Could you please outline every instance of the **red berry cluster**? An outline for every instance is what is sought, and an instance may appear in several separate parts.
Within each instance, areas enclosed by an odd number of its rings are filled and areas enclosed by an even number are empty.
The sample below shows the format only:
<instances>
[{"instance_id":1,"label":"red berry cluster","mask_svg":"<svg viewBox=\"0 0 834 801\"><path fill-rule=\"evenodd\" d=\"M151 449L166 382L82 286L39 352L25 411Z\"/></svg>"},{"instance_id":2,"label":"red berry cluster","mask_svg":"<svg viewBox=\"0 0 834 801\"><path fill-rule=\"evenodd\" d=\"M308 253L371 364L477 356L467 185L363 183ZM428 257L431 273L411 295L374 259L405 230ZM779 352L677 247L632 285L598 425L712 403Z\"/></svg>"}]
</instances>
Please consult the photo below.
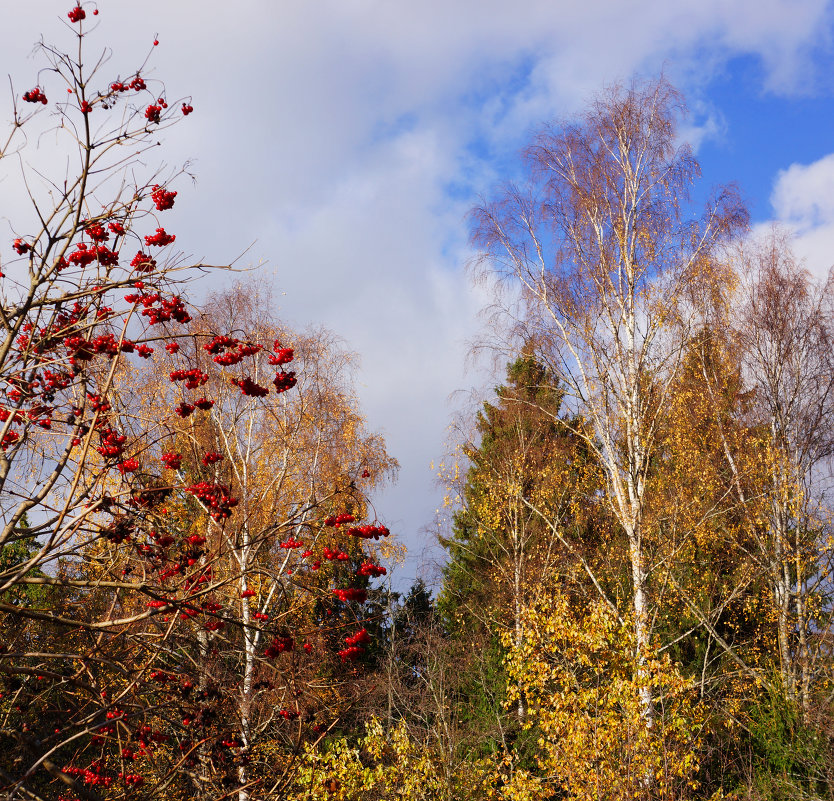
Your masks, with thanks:
<instances>
[{"instance_id":1,"label":"red berry cluster","mask_svg":"<svg viewBox=\"0 0 834 801\"><path fill-rule=\"evenodd\" d=\"M80 335L73 335L65 338L63 343L67 348L68 354L72 363L76 360L86 361L92 359L95 352L92 343ZM109 347L109 343L105 343L99 342L100 346L104 349ZM101 352L108 352L104 350Z\"/></svg>"},{"instance_id":2,"label":"red berry cluster","mask_svg":"<svg viewBox=\"0 0 834 801\"><path fill-rule=\"evenodd\" d=\"M254 397L262 397L268 395L269 390L253 381L249 376L242 379L231 379L231 384L240 388L243 395Z\"/></svg>"},{"instance_id":3,"label":"red berry cluster","mask_svg":"<svg viewBox=\"0 0 834 801\"><path fill-rule=\"evenodd\" d=\"M88 247L84 242L76 244L76 250L69 255L68 260L69 263L79 267L85 267L96 260L96 251L95 247Z\"/></svg>"},{"instance_id":4,"label":"red berry cluster","mask_svg":"<svg viewBox=\"0 0 834 801\"><path fill-rule=\"evenodd\" d=\"M346 648L338 652L342 662L353 661L360 657L364 652L364 646L370 642L370 636L365 628L363 628L351 636L345 637Z\"/></svg>"},{"instance_id":5,"label":"red berry cluster","mask_svg":"<svg viewBox=\"0 0 834 801\"><path fill-rule=\"evenodd\" d=\"M247 589L240 592L240 598L245 599L245 598L254 597L257 593L251 589Z\"/></svg>"},{"instance_id":6,"label":"red berry cluster","mask_svg":"<svg viewBox=\"0 0 834 801\"><path fill-rule=\"evenodd\" d=\"M101 772L104 766L102 760L96 760L87 768L76 768L71 766L67 766L62 769L63 773L74 776L83 781L85 785L101 786L107 788L111 786L113 782L113 777L102 775Z\"/></svg>"},{"instance_id":7,"label":"red berry cluster","mask_svg":"<svg viewBox=\"0 0 834 801\"><path fill-rule=\"evenodd\" d=\"M157 267L157 262L150 256L141 251L138 251L132 260L130 264L137 272L144 273L149 273L154 271Z\"/></svg>"},{"instance_id":8,"label":"red berry cluster","mask_svg":"<svg viewBox=\"0 0 834 801\"><path fill-rule=\"evenodd\" d=\"M345 638L346 644L351 646L360 645L367 645L371 639L369 634L364 627L353 635Z\"/></svg>"},{"instance_id":9,"label":"red berry cluster","mask_svg":"<svg viewBox=\"0 0 834 801\"><path fill-rule=\"evenodd\" d=\"M167 234L163 228L157 228L155 234L143 237L147 246L156 246L163 247L175 241L176 236L174 235Z\"/></svg>"},{"instance_id":10,"label":"red berry cluster","mask_svg":"<svg viewBox=\"0 0 834 801\"><path fill-rule=\"evenodd\" d=\"M296 385L297 381L295 372L291 371L289 372L278 372L273 381L277 392L280 393L287 391Z\"/></svg>"},{"instance_id":11,"label":"red berry cluster","mask_svg":"<svg viewBox=\"0 0 834 801\"><path fill-rule=\"evenodd\" d=\"M192 319L181 299L177 296L167 299L163 298L157 291L153 293L131 293L124 296L127 302L142 304L144 308L141 314L148 317L150 324L156 324L169 321L173 319L183 324L189 323ZM155 304L160 304L155 308Z\"/></svg>"},{"instance_id":12,"label":"red berry cluster","mask_svg":"<svg viewBox=\"0 0 834 801\"><path fill-rule=\"evenodd\" d=\"M2 440L0 440L0 447L4 452L11 446L18 442L20 438L19 433L13 430L9 430L3 436Z\"/></svg>"},{"instance_id":13,"label":"red berry cluster","mask_svg":"<svg viewBox=\"0 0 834 801\"><path fill-rule=\"evenodd\" d=\"M210 510L209 514L216 521L226 519L231 516L231 509L238 504L238 500L230 497L228 488L222 485L202 481L185 488L185 491L193 495L205 504Z\"/></svg>"},{"instance_id":14,"label":"red berry cluster","mask_svg":"<svg viewBox=\"0 0 834 801\"><path fill-rule=\"evenodd\" d=\"M245 357L255 355L263 349L261 345L250 342L242 342L226 335L217 335L202 347L213 356L213 362L225 367L240 363ZM264 397L269 394L268 388L258 384L250 376L242 379L231 379L232 385L239 387L244 395L255 397ZM273 382L278 393L284 392L297 384L296 373L279 371L276 375ZM276 340L275 345L277 353L269 356L270 364L282 366L293 360L293 350L289 348L280 348L280 342Z\"/></svg>"},{"instance_id":15,"label":"red berry cluster","mask_svg":"<svg viewBox=\"0 0 834 801\"><path fill-rule=\"evenodd\" d=\"M304 547L304 542L296 540L291 536L288 540L280 543L280 548L288 550L296 549Z\"/></svg>"},{"instance_id":16,"label":"red berry cluster","mask_svg":"<svg viewBox=\"0 0 834 801\"><path fill-rule=\"evenodd\" d=\"M275 354L269 356L269 363L273 365L284 365L290 363L294 358L294 350L291 348L282 348L276 339L275 346Z\"/></svg>"},{"instance_id":17,"label":"red berry cluster","mask_svg":"<svg viewBox=\"0 0 834 801\"><path fill-rule=\"evenodd\" d=\"M323 547L323 557L332 561L336 560L341 561L349 561L349 555L338 548L336 550L332 550L326 546Z\"/></svg>"},{"instance_id":18,"label":"red berry cluster","mask_svg":"<svg viewBox=\"0 0 834 801\"><path fill-rule=\"evenodd\" d=\"M356 660L364 653L364 649L354 646L350 646L337 652L343 663Z\"/></svg>"},{"instance_id":19,"label":"red berry cluster","mask_svg":"<svg viewBox=\"0 0 834 801\"><path fill-rule=\"evenodd\" d=\"M264 650L264 656L268 658L274 658L284 652L292 651L294 647L294 642L293 638L285 636L275 636L268 647Z\"/></svg>"},{"instance_id":20,"label":"red berry cluster","mask_svg":"<svg viewBox=\"0 0 834 801\"><path fill-rule=\"evenodd\" d=\"M352 601L359 603L364 603L367 599L367 591L359 588L354 588L338 589L332 589L332 593L342 601L346 603Z\"/></svg>"},{"instance_id":21,"label":"red berry cluster","mask_svg":"<svg viewBox=\"0 0 834 801\"><path fill-rule=\"evenodd\" d=\"M168 191L158 185L154 185L151 194L151 198L155 205L157 210L161 211L170 209L173 207L177 193L176 191Z\"/></svg>"},{"instance_id":22,"label":"red berry cluster","mask_svg":"<svg viewBox=\"0 0 834 801\"><path fill-rule=\"evenodd\" d=\"M342 524L355 522L356 518L352 514L346 513L342 513L335 516L327 517L323 522L325 526L339 528Z\"/></svg>"},{"instance_id":23,"label":"red berry cluster","mask_svg":"<svg viewBox=\"0 0 834 801\"><path fill-rule=\"evenodd\" d=\"M177 415L184 419L191 415L195 411L195 406L191 404L185 402L181 402L175 409Z\"/></svg>"},{"instance_id":24,"label":"red berry cluster","mask_svg":"<svg viewBox=\"0 0 834 801\"><path fill-rule=\"evenodd\" d=\"M378 540L382 537L388 537L390 534L389 528L382 526L363 525L365 526L353 527L346 531L349 535L364 539L371 539Z\"/></svg>"},{"instance_id":25,"label":"red berry cluster","mask_svg":"<svg viewBox=\"0 0 834 801\"><path fill-rule=\"evenodd\" d=\"M205 467L215 463L220 461L224 458L223 455L217 452L212 451L205 454L202 459L202 463Z\"/></svg>"},{"instance_id":26,"label":"red berry cluster","mask_svg":"<svg viewBox=\"0 0 834 801\"><path fill-rule=\"evenodd\" d=\"M183 103L182 106L182 112L184 116L186 116L193 112L193 108L190 104Z\"/></svg>"},{"instance_id":27,"label":"red berry cluster","mask_svg":"<svg viewBox=\"0 0 834 801\"><path fill-rule=\"evenodd\" d=\"M222 353L225 348L232 348L237 346L238 340L225 335L215 335L211 341L203 345L203 349L207 351L210 354L217 354Z\"/></svg>"},{"instance_id":28,"label":"red berry cluster","mask_svg":"<svg viewBox=\"0 0 834 801\"><path fill-rule=\"evenodd\" d=\"M106 267L114 267L118 265L119 254L103 245L98 245L96 248L96 258L100 264Z\"/></svg>"},{"instance_id":29,"label":"red berry cluster","mask_svg":"<svg viewBox=\"0 0 834 801\"><path fill-rule=\"evenodd\" d=\"M39 102L45 105L48 103L47 98L38 86L24 93L22 97L25 102L35 103Z\"/></svg>"},{"instance_id":30,"label":"red berry cluster","mask_svg":"<svg viewBox=\"0 0 834 801\"><path fill-rule=\"evenodd\" d=\"M257 354L262 348L262 346L249 342L244 343L227 336L215 336L211 341L202 347L210 353L215 354L212 361L223 366L231 366L240 362L243 358ZM229 352L224 353L224 349Z\"/></svg>"},{"instance_id":31,"label":"red berry cluster","mask_svg":"<svg viewBox=\"0 0 834 801\"><path fill-rule=\"evenodd\" d=\"M109 240L109 234L102 224L97 222L89 225L86 227L85 232L90 238L96 242L103 242Z\"/></svg>"},{"instance_id":32,"label":"red berry cluster","mask_svg":"<svg viewBox=\"0 0 834 801\"><path fill-rule=\"evenodd\" d=\"M206 373L196 368L186 370L182 369L171 371L169 375L171 382L180 381L185 381L185 387L189 389L194 389L206 383L209 377Z\"/></svg>"},{"instance_id":33,"label":"red berry cluster","mask_svg":"<svg viewBox=\"0 0 834 801\"><path fill-rule=\"evenodd\" d=\"M221 354L214 357L213 361L222 366L231 366L241 361L242 357L236 352L229 352L231 353Z\"/></svg>"},{"instance_id":34,"label":"red berry cluster","mask_svg":"<svg viewBox=\"0 0 834 801\"><path fill-rule=\"evenodd\" d=\"M263 349L261 345L249 342L248 342L238 344L238 353L243 357L255 355Z\"/></svg>"},{"instance_id":35,"label":"red berry cluster","mask_svg":"<svg viewBox=\"0 0 834 801\"><path fill-rule=\"evenodd\" d=\"M69 19L72 23L77 23L86 18L86 13L80 5L73 7L67 15Z\"/></svg>"},{"instance_id":36,"label":"red berry cluster","mask_svg":"<svg viewBox=\"0 0 834 801\"><path fill-rule=\"evenodd\" d=\"M377 577L387 574L386 568L367 561L364 561L357 571L357 576Z\"/></svg>"},{"instance_id":37,"label":"red berry cluster","mask_svg":"<svg viewBox=\"0 0 834 801\"><path fill-rule=\"evenodd\" d=\"M126 436L118 433L109 427L99 431L99 435L101 444L96 450L103 456L110 458L118 456L123 452L126 441Z\"/></svg>"},{"instance_id":38,"label":"red berry cluster","mask_svg":"<svg viewBox=\"0 0 834 801\"><path fill-rule=\"evenodd\" d=\"M239 748L243 746L243 742L236 737L225 740L221 740L222 745L228 748Z\"/></svg>"},{"instance_id":39,"label":"red berry cluster","mask_svg":"<svg viewBox=\"0 0 834 801\"><path fill-rule=\"evenodd\" d=\"M121 474L124 475L130 472L134 472L138 469L140 465L138 461L134 458L130 458L121 463L117 464L117 467Z\"/></svg>"},{"instance_id":40,"label":"red berry cluster","mask_svg":"<svg viewBox=\"0 0 834 801\"><path fill-rule=\"evenodd\" d=\"M112 92L125 92L131 89L138 92L146 89L146 85L143 79L138 75L127 83L117 81L112 83L110 87Z\"/></svg>"},{"instance_id":41,"label":"red berry cluster","mask_svg":"<svg viewBox=\"0 0 834 801\"><path fill-rule=\"evenodd\" d=\"M88 398L91 407L94 412L105 413L111 410L111 403L97 394L88 394Z\"/></svg>"},{"instance_id":42,"label":"red berry cluster","mask_svg":"<svg viewBox=\"0 0 834 801\"><path fill-rule=\"evenodd\" d=\"M181 466L182 458L181 454L171 452L162 453L161 460L168 469L175 470Z\"/></svg>"},{"instance_id":43,"label":"red berry cluster","mask_svg":"<svg viewBox=\"0 0 834 801\"><path fill-rule=\"evenodd\" d=\"M13 249L20 255L25 255L32 247L21 238L16 238L13 243Z\"/></svg>"}]
</instances>

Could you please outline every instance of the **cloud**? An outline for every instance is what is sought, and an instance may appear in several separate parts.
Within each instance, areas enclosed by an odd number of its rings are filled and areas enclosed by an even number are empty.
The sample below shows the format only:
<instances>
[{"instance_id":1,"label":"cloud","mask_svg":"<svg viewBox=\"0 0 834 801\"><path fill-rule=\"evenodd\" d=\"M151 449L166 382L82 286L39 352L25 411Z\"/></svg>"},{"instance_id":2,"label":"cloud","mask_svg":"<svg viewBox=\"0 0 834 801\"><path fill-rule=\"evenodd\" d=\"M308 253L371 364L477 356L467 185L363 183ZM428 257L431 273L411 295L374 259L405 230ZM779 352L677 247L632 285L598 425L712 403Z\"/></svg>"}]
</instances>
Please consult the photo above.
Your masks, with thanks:
<instances>
[{"instance_id":1,"label":"cloud","mask_svg":"<svg viewBox=\"0 0 834 801\"><path fill-rule=\"evenodd\" d=\"M787 227L793 234L796 253L805 260L806 266L816 277L824 277L834 263L834 195L831 190L834 185L834 152L810 164L793 164L778 173L771 197L771 202L776 220Z\"/></svg>"},{"instance_id":2,"label":"cloud","mask_svg":"<svg viewBox=\"0 0 834 801\"><path fill-rule=\"evenodd\" d=\"M794 164L778 173L770 201L778 218L794 227L798 234L834 221L834 194L831 190L834 185L834 152L810 164Z\"/></svg>"}]
</instances>

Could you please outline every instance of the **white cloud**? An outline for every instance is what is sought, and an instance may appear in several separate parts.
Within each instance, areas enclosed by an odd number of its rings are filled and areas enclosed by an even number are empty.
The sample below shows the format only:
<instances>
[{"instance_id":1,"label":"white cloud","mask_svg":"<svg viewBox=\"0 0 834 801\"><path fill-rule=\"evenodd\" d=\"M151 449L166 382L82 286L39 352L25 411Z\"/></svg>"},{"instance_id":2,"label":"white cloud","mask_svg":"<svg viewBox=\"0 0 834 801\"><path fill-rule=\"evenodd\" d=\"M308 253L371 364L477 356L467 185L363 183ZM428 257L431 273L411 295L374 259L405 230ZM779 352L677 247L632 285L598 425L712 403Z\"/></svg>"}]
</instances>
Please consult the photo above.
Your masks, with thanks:
<instances>
[{"instance_id":1,"label":"white cloud","mask_svg":"<svg viewBox=\"0 0 834 801\"><path fill-rule=\"evenodd\" d=\"M831 189L834 184L834 154L830 154L808 165L794 164L778 173L771 198L775 214L779 219L792 225L800 233L827 223L834 222L834 194Z\"/></svg>"},{"instance_id":2,"label":"white cloud","mask_svg":"<svg viewBox=\"0 0 834 801\"><path fill-rule=\"evenodd\" d=\"M834 263L834 179L834 152L810 164L794 164L779 172L774 183L771 202L776 220L787 227L794 234L794 246L798 255L805 260L806 266L816 277L824 277Z\"/></svg>"}]
</instances>

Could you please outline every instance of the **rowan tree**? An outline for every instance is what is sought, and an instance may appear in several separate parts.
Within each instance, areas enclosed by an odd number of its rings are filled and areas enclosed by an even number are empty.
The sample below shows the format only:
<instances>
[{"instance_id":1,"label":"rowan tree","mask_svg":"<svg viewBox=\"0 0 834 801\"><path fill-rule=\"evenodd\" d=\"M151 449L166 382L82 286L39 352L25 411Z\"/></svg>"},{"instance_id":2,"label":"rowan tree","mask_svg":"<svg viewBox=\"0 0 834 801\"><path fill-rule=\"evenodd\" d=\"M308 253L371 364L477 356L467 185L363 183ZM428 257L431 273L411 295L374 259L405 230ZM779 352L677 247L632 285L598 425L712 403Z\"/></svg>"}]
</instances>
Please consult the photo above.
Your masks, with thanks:
<instances>
[{"instance_id":1,"label":"rowan tree","mask_svg":"<svg viewBox=\"0 0 834 801\"><path fill-rule=\"evenodd\" d=\"M267 797L279 795L286 772L268 782L248 763L257 694L255 670L278 675L284 682L256 712L276 725L313 728L318 721L301 719L294 681L304 660L348 665L365 650L361 614L369 580L381 567L364 558L333 588L325 578L309 585L342 615L335 625L295 604L312 556L297 552L303 533L313 550L367 554L359 544L388 535L379 523L361 525L365 490L391 466L380 440L364 433L351 396L327 397L324 341L303 366L323 368L312 381L298 375L293 348L260 330L206 329L182 295L185 281L204 274L205 265L186 266L166 221L178 198L170 177L147 171L143 160L166 126L193 112L189 97L175 102L143 65L119 74L107 53L92 61L88 55L99 9L85 3L66 14L74 47L39 46L45 64L37 85L16 98L12 132L2 151L3 165L19 163L33 213L14 230L2 267L0 454L0 606L2 695L0 699L0 781L7 798L186 797ZM30 162L27 147L44 128L69 155L67 173L58 177ZM303 645L311 634L336 646L331 654L309 657ZM164 363L166 387L152 400L132 390L157 381ZM299 380L318 395L300 402L281 401L298 391ZM350 454L333 453L350 441Z\"/></svg>"}]
</instances>

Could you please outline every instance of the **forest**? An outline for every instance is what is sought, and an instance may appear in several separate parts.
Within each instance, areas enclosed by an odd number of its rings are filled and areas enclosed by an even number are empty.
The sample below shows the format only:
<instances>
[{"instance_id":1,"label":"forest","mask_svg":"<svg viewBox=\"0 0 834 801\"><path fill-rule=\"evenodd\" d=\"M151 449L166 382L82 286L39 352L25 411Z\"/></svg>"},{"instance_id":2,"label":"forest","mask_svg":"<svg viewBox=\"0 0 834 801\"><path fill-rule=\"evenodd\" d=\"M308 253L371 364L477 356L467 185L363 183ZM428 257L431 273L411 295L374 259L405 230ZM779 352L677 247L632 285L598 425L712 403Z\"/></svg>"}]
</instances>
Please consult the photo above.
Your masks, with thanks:
<instances>
[{"instance_id":1,"label":"forest","mask_svg":"<svg viewBox=\"0 0 834 801\"><path fill-rule=\"evenodd\" d=\"M540 126L524 153L524 180L503 185L470 212L474 278L495 291L481 343L505 372L501 384L458 426L453 456L440 471L448 502L439 540L445 555L437 588L420 581L398 593L387 580L404 547L374 511L373 494L396 477L398 463L361 411L351 352L326 328L293 330L275 313L274 288L262 277L185 260L167 221L187 173L156 166L164 129L191 123L192 97L173 98L145 64L118 75L89 39L99 9L84 3L68 11L68 46L39 45L39 82L19 93L0 152L4 173L20 173L23 202L3 200L15 236L0 245L0 510L0 795L12 801L177 800L501 801L727 799L769 801L834 798L834 526L829 505L834 434L834 285L807 272L783 229L754 230L737 189L721 186L701 201L699 161L681 136L685 100L664 76L604 88L575 117Z\"/></svg>"}]
</instances>

